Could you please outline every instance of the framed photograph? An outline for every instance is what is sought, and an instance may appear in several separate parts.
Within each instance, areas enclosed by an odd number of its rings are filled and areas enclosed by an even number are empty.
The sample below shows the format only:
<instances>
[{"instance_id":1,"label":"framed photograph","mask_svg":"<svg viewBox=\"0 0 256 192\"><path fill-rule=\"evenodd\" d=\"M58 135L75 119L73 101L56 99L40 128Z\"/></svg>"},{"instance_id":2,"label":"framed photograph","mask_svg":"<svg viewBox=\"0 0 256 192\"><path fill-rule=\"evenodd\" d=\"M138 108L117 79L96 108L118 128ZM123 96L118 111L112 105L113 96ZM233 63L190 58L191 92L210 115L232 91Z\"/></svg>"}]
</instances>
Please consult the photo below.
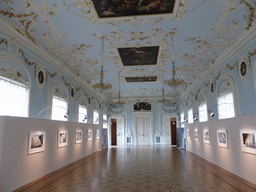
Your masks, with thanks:
<instances>
[{"instance_id":1,"label":"framed photograph","mask_svg":"<svg viewBox=\"0 0 256 192\"><path fill-rule=\"evenodd\" d=\"M45 149L45 144L46 132L44 131L30 131L29 133L28 150L28 154L38 153L39 152L43 152Z\"/></svg>"},{"instance_id":2,"label":"framed photograph","mask_svg":"<svg viewBox=\"0 0 256 192\"><path fill-rule=\"evenodd\" d=\"M100 130L97 129L96 132L96 139L99 139L100 137Z\"/></svg>"},{"instance_id":3,"label":"framed photograph","mask_svg":"<svg viewBox=\"0 0 256 192\"><path fill-rule=\"evenodd\" d=\"M194 139L195 141L199 141L199 130L196 128L194 131Z\"/></svg>"},{"instance_id":4,"label":"framed photograph","mask_svg":"<svg viewBox=\"0 0 256 192\"><path fill-rule=\"evenodd\" d=\"M191 140L191 130L189 129L187 129L187 139Z\"/></svg>"},{"instance_id":5,"label":"framed photograph","mask_svg":"<svg viewBox=\"0 0 256 192\"><path fill-rule=\"evenodd\" d=\"M240 134L241 140L242 151L245 152L249 153L256 154L256 130L240 130Z\"/></svg>"},{"instance_id":6,"label":"framed photograph","mask_svg":"<svg viewBox=\"0 0 256 192\"><path fill-rule=\"evenodd\" d=\"M210 133L209 129L204 129L203 132L203 139L205 144L210 144Z\"/></svg>"},{"instance_id":7,"label":"framed photograph","mask_svg":"<svg viewBox=\"0 0 256 192\"><path fill-rule=\"evenodd\" d=\"M228 148L228 143L227 130L225 129L219 129L218 128L217 133L218 146L226 148Z\"/></svg>"},{"instance_id":8,"label":"framed photograph","mask_svg":"<svg viewBox=\"0 0 256 192\"><path fill-rule=\"evenodd\" d=\"M78 143L82 143L82 130L76 130L76 143L75 141L76 145Z\"/></svg>"},{"instance_id":9,"label":"framed photograph","mask_svg":"<svg viewBox=\"0 0 256 192\"><path fill-rule=\"evenodd\" d=\"M91 141L93 137L92 129L88 129L88 141Z\"/></svg>"},{"instance_id":10,"label":"framed photograph","mask_svg":"<svg viewBox=\"0 0 256 192\"><path fill-rule=\"evenodd\" d=\"M67 146L68 144L68 131L66 130L62 131L59 131L58 134L58 148Z\"/></svg>"}]
</instances>

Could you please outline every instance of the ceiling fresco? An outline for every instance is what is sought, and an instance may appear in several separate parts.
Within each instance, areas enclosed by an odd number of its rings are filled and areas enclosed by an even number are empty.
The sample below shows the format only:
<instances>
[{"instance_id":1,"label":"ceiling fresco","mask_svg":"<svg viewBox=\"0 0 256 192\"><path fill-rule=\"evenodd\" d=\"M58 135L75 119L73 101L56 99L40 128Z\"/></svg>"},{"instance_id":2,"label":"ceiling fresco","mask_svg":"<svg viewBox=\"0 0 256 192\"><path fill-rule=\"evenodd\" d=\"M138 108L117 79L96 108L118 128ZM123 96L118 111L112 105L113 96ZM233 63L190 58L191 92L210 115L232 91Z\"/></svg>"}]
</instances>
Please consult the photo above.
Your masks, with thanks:
<instances>
[{"instance_id":1,"label":"ceiling fresco","mask_svg":"<svg viewBox=\"0 0 256 192\"><path fill-rule=\"evenodd\" d=\"M162 97L162 87L164 86L166 96L177 97L206 72L223 52L232 46L241 35L252 27L255 22L256 4L255 0L181 0L158 0L120 0L114 1L94 0L3 0L0 3L0 20L5 21L33 44L47 51L49 55L59 60L65 68L69 70L90 85L100 81L101 69L103 65L104 82L112 84L112 90L103 93L111 98L118 98L119 84L119 72L120 70L121 97ZM172 78L172 71L173 63L175 63L177 78L183 79L187 84L174 88L165 85L164 81ZM156 76L157 82L127 83L126 77L138 78ZM101 38L104 38L104 46L103 57L101 54ZM154 51L145 50L151 47Z\"/></svg>"}]
</instances>

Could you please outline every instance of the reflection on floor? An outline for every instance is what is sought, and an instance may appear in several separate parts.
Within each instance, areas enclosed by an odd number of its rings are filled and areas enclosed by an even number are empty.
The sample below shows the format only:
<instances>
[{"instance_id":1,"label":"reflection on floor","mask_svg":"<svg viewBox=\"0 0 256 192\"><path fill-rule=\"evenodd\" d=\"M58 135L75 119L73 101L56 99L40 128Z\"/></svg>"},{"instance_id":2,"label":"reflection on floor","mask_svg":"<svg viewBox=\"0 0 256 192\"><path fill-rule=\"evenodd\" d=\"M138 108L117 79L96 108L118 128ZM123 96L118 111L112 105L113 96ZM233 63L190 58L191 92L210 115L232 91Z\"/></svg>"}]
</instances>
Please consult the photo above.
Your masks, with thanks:
<instances>
[{"instance_id":1,"label":"reflection on floor","mask_svg":"<svg viewBox=\"0 0 256 192\"><path fill-rule=\"evenodd\" d=\"M100 155L96 156L94 160L89 161L84 165L64 177L46 188L42 191L59 191L63 192L68 191L91 191L95 192L100 191L119 191L117 192L126 191L155 191L184 191L193 191L197 192L204 191L237 191L236 189L221 180L203 168L201 166L186 158L186 152L183 150L179 150L170 146L133 146L129 147L126 146L122 147L112 147Z\"/></svg>"}]
</instances>

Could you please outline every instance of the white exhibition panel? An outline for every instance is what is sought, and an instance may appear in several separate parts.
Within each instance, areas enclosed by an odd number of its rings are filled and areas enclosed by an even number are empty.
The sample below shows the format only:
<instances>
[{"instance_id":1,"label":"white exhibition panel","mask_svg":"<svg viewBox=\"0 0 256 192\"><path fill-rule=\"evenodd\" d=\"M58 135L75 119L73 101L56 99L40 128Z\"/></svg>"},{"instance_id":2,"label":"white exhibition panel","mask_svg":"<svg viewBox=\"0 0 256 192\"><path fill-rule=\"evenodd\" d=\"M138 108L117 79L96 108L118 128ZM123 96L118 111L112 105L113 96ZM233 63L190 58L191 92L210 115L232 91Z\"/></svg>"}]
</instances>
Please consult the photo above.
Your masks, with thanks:
<instances>
[{"instance_id":1,"label":"white exhibition panel","mask_svg":"<svg viewBox=\"0 0 256 192\"><path fill-rule=\"evenodd\" d=\"M216 120L205 122L189 124L185 124L186 130L191 129L191 139L187 139L187 150L228 171L252 183L256 184L256 154L247 153L242 151L242 147L240 134L240 130L256 130L256 115L251 115L249 116L238 117L234 118L221 120ZM227 130L228 148L218 146L217 135L217 130L221 130ZM203 130L206 130L209 129L210 137L210 144L204 143L203 138ZM195 142L194 133L194 129L198 129L199 133L199 140ZM187 134L187 131L184 132Z\"/></svg>"},{"instance_id":2,"label":"white exhibition panel","mask_svg":"<svg viewBox=\"0 0 256 192\"><path fill-rule=\"evenodd\" d=\"M56 121L44 119L10 117L6 116L4 117L0 117L0 192L12 191L44 176L52 172L91 154L101 149L101 136L102 126L98 125L88 124L73 122ZM46 133L45 151L28 155L28 137L30 131L45 131ZM57 147L57 136L58 132L64 130L68 130L68 145L60 148ZM76 143L76 138L75 136L76 130L82 130L82 134L83 138L82 143ZM88 129L92 129L93 137L92 141L88 141ZM95 135L98 128L100 131L100 139L96 140Z\"/></svg>"}]
</instances>

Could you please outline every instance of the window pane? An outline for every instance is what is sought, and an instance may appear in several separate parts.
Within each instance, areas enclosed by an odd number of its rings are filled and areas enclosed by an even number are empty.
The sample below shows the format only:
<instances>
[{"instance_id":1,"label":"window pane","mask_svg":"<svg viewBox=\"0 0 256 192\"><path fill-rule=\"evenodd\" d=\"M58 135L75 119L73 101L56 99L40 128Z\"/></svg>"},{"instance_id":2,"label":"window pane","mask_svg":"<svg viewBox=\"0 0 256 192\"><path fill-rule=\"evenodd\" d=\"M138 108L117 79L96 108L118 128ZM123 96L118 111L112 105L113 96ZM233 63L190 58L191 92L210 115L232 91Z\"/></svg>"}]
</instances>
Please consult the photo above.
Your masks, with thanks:
<instances>
[{"instance_id":1,"label":"window pane","mask_svg":"<svg viewBox=\"0 0 256 192\"><path fill-rule=\"evenodd\" d=\"M107 128L107 115L105 114L103 114L103 128Z\"/></svg>"},{"instance_id":2,"label":"window pane","mask_svg":"<svg viewBox=\"0 0 256 192\"><path fill-rule=\"evenodd\" d=\"M193 123L193 110L191 107L188 111L188 123Z\"/></svg>"},{"instance_id":3,"label":"window pane","mask_svg":"<svg viewBox=\"0 0 256 192\"><path fill-rule=\"evenodd\" d=\"M201 103L199 106L199 122L203 122L208 121L207 105L206 103L205 103Z\"/></svg>"},{"instance_id":4,"label":"window pane","mask_svg":"<svg viewBox=\"0 0 256 192\"><path fill-rule=\"evenodd\" d=\"M184 113L183 111L180 115L181 127L184 127Z\"/></svg>"},{"instance_id":5,"label":"window pane","mask_svg":"<svg viewBox=\"0 0 256 192\"><path fill-rule=\"evenodd\" d=\"M53 96L52 105L52 120L56 120L67 121L68 119L63 116L67 113L67 101L65 99L55 96Z\"/></svg>"},{"instance_id":6,"label":"window pane","mask_svg":"<svg viewBox=\"0 0 256 192\"><path fill-rule=\"evenodd\" d=\"M99 113L96 111L95 110L93 115L94 119L93 124L99 124Z\"/></svg>"},{"instance_id":7,"label":"window pane","mask_svg":"<svg viewBox=\"0 0 256 192\"><path fill-rule=\"evenodd\" d=\"M27 86L17 82L4 78L0 77L0 115L12 116L27 117L28 117L28 94L29 90Z\"/></svg>"},{"instance_id":8,"label":"window pane","mask_svg":"<svg viewBox=\"0 0 256 192\"><path fill-rule=\"evenodd\" d=\"M78 122L87 123L87 108L85 106L81 105L79 105L79 115Z\"/></svg>"},{"instance_id":9,"label":"window pane","mask_svg":"<svg viewBox=\"0 0 256 192\"><path fill-rule=\"evenodd\" d=\"M218 117L219 119L223 119L235 117L235 111L234 106L233 93L227 93L218 97Z\"/></svg>"}]
</instances>

